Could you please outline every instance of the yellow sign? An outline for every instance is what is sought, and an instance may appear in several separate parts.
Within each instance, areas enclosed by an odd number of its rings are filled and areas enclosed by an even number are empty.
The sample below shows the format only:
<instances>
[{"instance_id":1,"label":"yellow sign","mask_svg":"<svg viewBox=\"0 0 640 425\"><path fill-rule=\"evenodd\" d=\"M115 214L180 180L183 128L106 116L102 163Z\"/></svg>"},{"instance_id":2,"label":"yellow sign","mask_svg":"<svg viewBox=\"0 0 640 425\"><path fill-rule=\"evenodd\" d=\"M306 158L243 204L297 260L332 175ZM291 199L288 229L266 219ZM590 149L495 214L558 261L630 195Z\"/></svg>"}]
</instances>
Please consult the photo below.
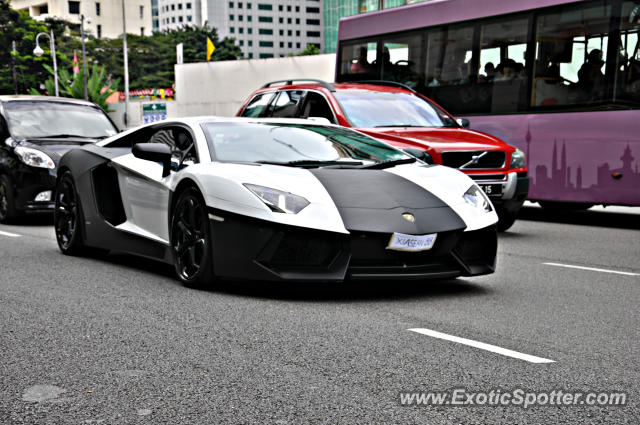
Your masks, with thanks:
<instances>
[{"instance_id":1,"label":"yellow sign","mask_svg":"<svg viewBox=\"0 0 640 425\"><path fill-rule=\"evenodd\" d=\"M207 61L209 61L211 57L215 50L215 47L211 39L207 37Z\"/></svg>"}]
</instances>

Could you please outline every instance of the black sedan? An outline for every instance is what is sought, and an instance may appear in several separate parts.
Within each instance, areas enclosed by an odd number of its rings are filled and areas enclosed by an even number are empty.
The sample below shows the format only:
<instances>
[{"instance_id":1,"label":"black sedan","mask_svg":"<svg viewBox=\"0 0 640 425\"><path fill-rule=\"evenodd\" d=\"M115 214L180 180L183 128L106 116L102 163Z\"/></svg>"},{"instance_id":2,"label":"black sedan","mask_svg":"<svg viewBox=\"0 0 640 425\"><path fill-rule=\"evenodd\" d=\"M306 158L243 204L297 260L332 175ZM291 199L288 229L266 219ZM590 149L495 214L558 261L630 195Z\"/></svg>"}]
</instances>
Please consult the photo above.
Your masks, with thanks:
<instances>
[{"instance_id":1,"label":"black sedan","mask_svg":"<svg viewBox=\"0 0 640 425\"><path fill-rule=\"evenodd\" d=\"M97 141L117 133L117 128L100 107L90 102L67 98L32 96L0 96L0 222L6 223L27 212L52 211L54 207L53 192L55 185L57 164L62 155L74 147Z\"/></svg>"}]
</instances>

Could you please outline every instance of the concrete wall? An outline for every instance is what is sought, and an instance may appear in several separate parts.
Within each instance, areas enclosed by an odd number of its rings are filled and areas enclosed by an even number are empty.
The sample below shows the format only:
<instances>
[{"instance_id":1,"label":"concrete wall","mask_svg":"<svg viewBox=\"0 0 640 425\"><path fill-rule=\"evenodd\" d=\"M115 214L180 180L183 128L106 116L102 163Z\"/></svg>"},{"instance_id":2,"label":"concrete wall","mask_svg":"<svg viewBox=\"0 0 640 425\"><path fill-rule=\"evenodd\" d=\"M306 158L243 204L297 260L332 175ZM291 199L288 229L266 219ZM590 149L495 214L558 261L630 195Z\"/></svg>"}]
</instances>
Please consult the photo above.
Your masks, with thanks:
<instances>
[{"instance_id":1,"label":"concrete wall","mask_svg":"<svg viewBox=\"0 0 640 425\"><path fill-rule=\"evenodd\" d=\"M278 58L183 64L175 66L176 101L167 104L177 103L175 111L168 110L169 117L206 115L233 116L251 93L265 83L276 80L295 78L316 78L331 82L334 80L335 54L301 56Z\"/></svg>"}]
</instances>

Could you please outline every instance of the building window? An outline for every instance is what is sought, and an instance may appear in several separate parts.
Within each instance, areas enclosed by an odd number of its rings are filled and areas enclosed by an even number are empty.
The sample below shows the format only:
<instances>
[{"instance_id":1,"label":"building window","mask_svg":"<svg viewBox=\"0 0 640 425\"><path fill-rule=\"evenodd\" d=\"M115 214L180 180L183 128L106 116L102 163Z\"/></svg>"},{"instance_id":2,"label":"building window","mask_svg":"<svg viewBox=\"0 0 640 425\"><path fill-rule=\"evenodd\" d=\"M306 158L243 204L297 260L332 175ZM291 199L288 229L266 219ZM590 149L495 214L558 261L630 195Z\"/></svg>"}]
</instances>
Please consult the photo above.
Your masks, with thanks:
<instances>
[{"instance_id":1,"label":"building window","mask_svg":"<svg viewBox=\"0 0 640 425\"><path fill-rule=\"evenodd\" d=\"M247 20L248 22L252 22L252 17L250 14L248 17L247 15Z\"/></svg>"},{"instance_id":2,"label":"building window","mask_svg":"<svg viewBox=\"0 0 640 425\"><path fill-rule=\"evenodd\" d=\"M271 23L273 22L273 18L272 17L260 16L259 17L258 21L261 22Z\"/></svg>"},{"instance_id":3,"label":"building window","mask_svg":"<svg viewBox=\"0 0 640 425\"><path fill-rule=\"evenodd\" d=\"M318 19L307 19L306 22L307 25L319 26L320 24L320 20Z\"/></svg>"},{"instance_id":4,"label":"building window","mask_svg":"<svg viewBox=\"0 0 640 425\"><path fill-rule=\"evenodd\" d=\"M239 46L244 46L244 41L243 40L239 40Z\"/></svg>"},{"instance_id":5,"label":"building window","mask_svg":"<svg viewBox=\"0 0 640 425\"><path fill-rule=\"evenodd\" d=\"M252 28L250 27L248 28L247 29L247 34L252 34Z\"/></svg>"},{"instance_id":6,"label":"building window","mask_svg":"<svg viewBox=\"0 0 640 425\"><path fill-rule=\"evenodd\" d=\"M69 13L72 14L80 14L80 2L78 1L68 1L68 5Z\"/></svg>"},{"instance_id":7,"label":"building window","mask_svg":"<svg viewBox=\"0 0 640 425\"><path fill-rule=\"evenodd\" d=\"M280 29L279 31L279 35L282 36L284 35L284 30Z\"/></svg>"},{"instance_id":8,"label":"building window","mask_svg":"<svg viewBox=\"0 0 640 425\"><path fill-rule=\"evenodd\" d=\"M243 6L243 3L242 2L238 2L238 7L240 10Z\"/></svg>"},{"instance_id":9,"label":"building window","mask_svg":"<svg viewBox=\"0 0 640 425\"><path fill-rule=\"evenodd\" d=\"M146 28L142 27L140 29L140 35L143 36L144 36L144 33L145 29Z\"/></svg>"},{"instance_id":10,"label":"building window","mask_svg":"<svg viewBox=\"0 0 640 425\"><path fill-rule=\"evenodd\" d=\"M279 44L280 49L281 48L284 48L284 42L281 41Z\"/></svg>"},{"instance_id":11,"label":"building window","mask_svg":"<svg viewBox=\"0 0 640 425\"><path fill-rule=\"evenodd\" d=\"M296 24L298 24L299 26L300 22L300 18L296 18Z\"/></svg>"},{"instance_id":12,"label":"building window","mask_svg":"<svg viewBox=\"0 0 640 425\"><path fill-rule=\"evenodd\" d=\"M292 42L288 42L288 48L292 48Z\"/></svg>"},{"instance_id":13,"label":"building window","mask_svg":"<svg viewBox=\"0 0 640 425\"><path fill-rule=\"evenodd\" d=\"M239 15L238 17L238 21L243 21L243 15Z\"/></svg>"},{"instance_id":14,"label":"building window","mask_svg":"<svg viewBox=\"0 0 640 425\"><path fill-rule=\"evenodd\" d=\"M261 10L272 10L272 5L268 4L258 4L258 9Z\"/></svg>"},{"instance_id":15,"label":"building window","mask_svg":"<svg viewBox=\"0 0 640 425\"><path fill-rule=\"evenodd\" d=\"M186 9L190 9L192 8L192 4L189 2L187 3L186 4Z\"/></svg>"},{"instance_id":16,"label":"building window","mask_svg":"<svg viewBox=\"0 0 640 425\"><path fill-rule=\"evenodd\" d=\"M287 33L288 36L292 36L292 30L288 30Z\"/></svg>"},{"instance_id":17,"label":"building window","mask_svg":"<svg viewBox=\"0 0 640 425\"><path fill-rule=\"evenodd\" d=\"M172 23L175 23L176 19L175 17L172 17L171 20Z\"/></svg>"},{"instance_id":18,"label":"building window","mask_svg":"<svg viewBox=\"0 0 640 425\"><path fill-rule=\"evenodd\" d=\"M262 35L271 35L273 34L273 30L271 29L260 28L259 30L259 34Z\"/></svg>"},{"instance_id":19,"label":"building window","mask_svg":"<svg viewBox=\"0 0 640 425\"><path fill-rule=\"evenodd\" d=\"M189 15L187 17L187 22L192 22L192 17L193 16Z\"/></svg>"},{"instance_id":20,"label":"building window","mask_svg":"<svg viewBox=\"0 0 640 425\"><path fill-rule=\"evenodd\" d=\"M229 29L231 34L235 33L235 29L234 27L230 27Z\"/></svg>"},{"instance_id":21,"label":"building window","mask_svg":"<svg viewBox=\"0 0 640 425\"><path fill-rule=\"evenodd\" d=\"M295 9L296 12L299 12L300 11L300 7L298 6L296 6Z\"/></svg>"},{"instance_id":22,"label":"building window","mask_svg":"<svg viewBox=\"0 0 640 425\"><path fill-rule=\"evenodd\" d=\"M320 37L320 32L318 31L307 31L307 37Z\"/></svg>"},{"instance_id":23,"label":"building window","mask_svg":"<svg viewBox=\"0 0 640 425\"><path fill-rule=\"evenodd\" d=\"M290 24L292 23L292 18L287 18L287 23Z\"/></svg>"},{"instance_id":24,"label":"building window","mask_svg":"<svg viewBox=\"0 0 640 425\"><path fill-rule=\"evenodd\" d=\"M233 8L234 7L234 3L233 2L229 2L229 8Z\"/></svg>"},{"instance_id":25,"label":"building window","mask_svg":"<svg viewBox=\"0 0 640 425\"><path fill-rule=\"evenodd\" d=\"M251 47L252 47L253 44L252 40L248 40L248 46Z\"/></svg>"},{"instance_id":26,"label":"building window","mask_svg":"<svg viewBox=\"0 0 640 425\"><path fill-rule=\"evenodd\" d=\"M179 3L178 6L178 10L182 10L183 6L182 3Z\"/></svg>"},{"instance_id":27,"label":"building window","mask_svg":"<svg viewBox=\"0 0 640 425\"><path fill-rule=\"evenodd\" d=\"M174 11L175 9L175 5L173 4L171 4L171 10Z\"/></svg>"},{"instance_id":28,"label":"building window","mask_svg":"<svg viewBox=\"0 0 640 425\"><path fill-rule=\"evenodd\" d=\"M259 58L272 58L274 57L273 54L269 53L260 53L259 56Z\"/></svg>"},{"instance_id":29,"label":"building window","mask_svg":"<svg viewBox=\"0 0 640 425\"><path fill-rule=\"evenodd\" d=\"M296 36L300 36L300 30L296 30Z\"/></svg>"},{"instance_id":30,"label":"building window","mask_svg":"<svg viewBox=\"0 0 640 425\"><path fill-rule=\"evenodd\" d=\"M243 34L244 33L244 29L245 28L242 27L238 28L238 30L239 34Z\"/></svg>"},{"instance_id":31,"label":"building window","mask_svg":"<svg viewBox=\"0 0 640 425\"><path fill-rule=\"evenodd\" d=\"M248 56L249 59L252 59L253 57L253 53L249 53Z\"/></svg>"},{"instance_id":32,"label":"building window","mask_svg":"<svg viewBox=\"0 0 640 425\"><path fill-rule=\"evenodd\" d=\"M320 9L316 7L307 7L306 10L307 13L319 13L320 11Z\"/></svg>"},{"instance_id":33,"label":"building window","mask_svg":"<svg viewBox=\"0 0 640 425\"><path fill-rule=\"evenodd\" d=\"M251 3L247 3L247 9L251 9L252 8L252 4Z\"/></svg>"},{"instance_id":34,"label":"building window","mask_svg":"<svg viewBox=\"0 0 640 425\"><path fill-rule=\"evenodd\" d=\"M290 12L292 11L290 10L292 10L290 5L288 6L287 7L287 11Z\"/></svg>"},{"instance_id":35,"label":"building window","mask_svg":"<svg viewBox=\"0 0 640 425\"><path fill-rule=\"evenodd\" d=\"M283 11L283 5L279 5L278 8L279 11Z\"/></svg>"},{"instance_id":36,"label":"building window","mask_svg":"<svg viewBox=\"0 0 640 425\"><path fill-rule=\"evenodd\" d=\"M96 16L100 16L101 14L101 6L100 2L96 2Z\"/></svg>"},{"instance_id":37,"label":"building window","mask_svg":"<svg viewBox=\"0 0 640 425\"><path fill-rule=\"evenodd\" d=\"M259 41L259 47L273 47L273 42L271 41Z\"/></svg>"},{"instance_id":38,"label":"building window","mask_svg":"<svg viewBox=\"0 0 640 425\"><path fill-rule=\"evenodd\" d=\"M142 6L139 6L139 17L142 19L144 16L144 6L140 5Z\"/></svg>"},{"instance_id":39,"label":"building window","mask_svg":"<svg viewBox=\"0 0 640 425\"><path fill-rule=\"evenodd\" d=\"M182 23L183 21L183 17L181 16L178 17L178 22Z\"/></svg>"},{"instance_id":40,"label":"building window","mask_svg":"<svg viewBox=\"0 0 640 425\"><path fill-rule=\"evenodd\" d=\"M97 26L97 37L100 38L101 38L102 34L102 27L99 23Z\"/></svg>"},{"instance_id":41,"label":"building window","mask_svg":"<svg viewBox=\"0 0 640 425\"><path fill-rule=\"evenodd\" d=\"M279 17L279 23L282 24L283 22L283 17Z\"/></svg>"},{"instance_id":42,"label":"building window","mask_svg":"<svg viewBox=\"0 0 640 425\"><path fill-rule=\"evenodd\" d=\"M232 13L230 16L229 14L229 19L230 21L234 21L234 16Z\"/></svg>"}]
</instances>

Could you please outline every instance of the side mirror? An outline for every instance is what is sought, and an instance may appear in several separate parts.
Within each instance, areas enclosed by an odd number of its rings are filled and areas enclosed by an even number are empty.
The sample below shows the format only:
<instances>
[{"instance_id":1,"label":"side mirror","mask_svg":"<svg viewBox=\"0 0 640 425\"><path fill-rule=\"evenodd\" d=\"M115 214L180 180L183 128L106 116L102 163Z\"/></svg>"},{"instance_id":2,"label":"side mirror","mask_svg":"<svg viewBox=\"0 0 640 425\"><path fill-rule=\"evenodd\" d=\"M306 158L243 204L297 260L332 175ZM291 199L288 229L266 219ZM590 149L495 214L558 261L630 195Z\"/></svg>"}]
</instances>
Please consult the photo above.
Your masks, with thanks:
<instances>
[{"instance_id":1,"label":"side mirror","mask_svg":"<svg viewBox=\"0 0 640 425\"><path fill-rule=\"evenodd\" d=\"M468 119L464 118L458 118L456 121L458 124L464 128L469 128L470 126L470 122Z\"/></svg>"},{"instance_id":2,"label":"side mirror","mask_svg":"<svg viewBox=\"0 0 640 425\"><path fill-rule=\"evenodd\" d=\"M133 155L137 158L154 162L162 163L163 167L163 172L162 177L167 177L170 173L172 152L168 145L161 143L138 143L133 146L132 151Z\"/></svg>"},{"instance_id":3,"label":"side mirror","mask_svg":"<svg viewBox=\"0 0 640 425\"><path fill-rule=\"evenodd\" d=\"M401 150L405 151L404 152L428 164L434 164L433 160L430 154L426 152L416 148L406 148Z\"/></svg>"}]
</instances>

